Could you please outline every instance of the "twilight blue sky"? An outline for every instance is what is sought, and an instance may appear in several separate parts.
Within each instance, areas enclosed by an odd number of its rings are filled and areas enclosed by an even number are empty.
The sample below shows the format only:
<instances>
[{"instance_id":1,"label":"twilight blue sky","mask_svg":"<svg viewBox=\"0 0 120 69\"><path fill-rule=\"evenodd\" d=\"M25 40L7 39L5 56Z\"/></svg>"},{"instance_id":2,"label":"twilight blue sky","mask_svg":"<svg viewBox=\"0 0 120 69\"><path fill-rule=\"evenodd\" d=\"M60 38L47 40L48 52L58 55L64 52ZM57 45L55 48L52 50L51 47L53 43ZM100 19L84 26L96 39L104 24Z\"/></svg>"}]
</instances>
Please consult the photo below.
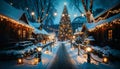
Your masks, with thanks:
<instances>
[{"instance_id":1,"label":"twilight blue sky","mask_svg":"<svg viewBox=\"0 0 120 69\"><path fill-rule=\"evenodd\" d=\"M57 12L58 15L57 15L55 19L54 24L59 24L59 23L63 9L64 5L64 2L68 3L67 4L68 14L69 12L70 16L71 22L75 17L73 16L77 14L77 16L80 16L82 14L77 11L79 10L76 10L69 5L70 4L70 0L57 0L58 2L56 6ZM94 1L93 4L94 2L93 6L94 10L98 8L102 8L106 9L113 6L119 2L120 4L120 0L92 0ZM82 5L81 3L80 9L84 12L84 10Z\"/></svg>"}]
</instances>

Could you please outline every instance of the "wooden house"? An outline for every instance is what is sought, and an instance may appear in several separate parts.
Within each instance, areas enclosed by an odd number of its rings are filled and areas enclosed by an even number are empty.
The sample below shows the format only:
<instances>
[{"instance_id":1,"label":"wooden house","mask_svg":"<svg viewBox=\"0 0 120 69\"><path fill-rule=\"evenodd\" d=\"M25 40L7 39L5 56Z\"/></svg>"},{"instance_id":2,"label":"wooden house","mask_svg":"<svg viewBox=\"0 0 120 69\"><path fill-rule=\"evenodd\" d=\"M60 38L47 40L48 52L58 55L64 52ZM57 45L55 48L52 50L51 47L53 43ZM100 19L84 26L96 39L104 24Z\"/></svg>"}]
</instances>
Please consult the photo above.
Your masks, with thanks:
<instances>
[{"instance_id":1,"label":"wooden house","mask_svg":"<svg viewBox=\"0 0 120 69\"><path fill-rule=\"evenodd\" d=\"M114 48L119 49L120 49L119 45L120 47L120 8L118 7L119 5L116 6L110 9L106 12L100 16L98 16L100 17L96 19L100 19L102 20L92 23L85 23L82 27L82 31L80 32L83 32L82 37L85 37L87 34L87 38L89 36L93 36L95 40L94 46L95 45L101 46L105 46L107 45Z\"/></svg>"},{"instance_id":2,"label":"wooden house","mask_svg":"<svg viewBox=\"0 0 120 69\"><path fill-rule=\"evenodd\" d=\"M0 9L0 44L6 44L12 42L23 41L32 37L33 27L29 26L27 20L27 19L23 11L17 9L13 7L7 3L2 0L0 3L1 4Z\"/></svg>"}]
</instances>

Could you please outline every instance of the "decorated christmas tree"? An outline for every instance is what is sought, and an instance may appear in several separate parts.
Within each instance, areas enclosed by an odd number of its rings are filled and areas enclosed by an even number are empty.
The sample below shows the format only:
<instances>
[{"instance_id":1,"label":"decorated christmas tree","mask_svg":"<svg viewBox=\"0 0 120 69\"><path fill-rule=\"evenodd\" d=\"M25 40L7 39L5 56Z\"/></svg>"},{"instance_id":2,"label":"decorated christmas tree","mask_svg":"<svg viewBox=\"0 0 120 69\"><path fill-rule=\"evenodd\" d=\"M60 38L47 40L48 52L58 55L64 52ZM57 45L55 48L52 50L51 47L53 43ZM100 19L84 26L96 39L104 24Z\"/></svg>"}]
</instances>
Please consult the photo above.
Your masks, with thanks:
<instances>
[{"instance_id":1,"label":"decorated christmas tree","mask_svg":"<svg viewBox=\"0 0 120 69\"><path fill-rule=\"evenodd\" d=\"M64 6L64 10L63 10L60 22L58 35L58 39L63 41L64 40L68 40L72 38L72 34L73 34L71 25L70 16L69 18L70 14L69 16L66 5Z\"/></svg>"}]
</instances>

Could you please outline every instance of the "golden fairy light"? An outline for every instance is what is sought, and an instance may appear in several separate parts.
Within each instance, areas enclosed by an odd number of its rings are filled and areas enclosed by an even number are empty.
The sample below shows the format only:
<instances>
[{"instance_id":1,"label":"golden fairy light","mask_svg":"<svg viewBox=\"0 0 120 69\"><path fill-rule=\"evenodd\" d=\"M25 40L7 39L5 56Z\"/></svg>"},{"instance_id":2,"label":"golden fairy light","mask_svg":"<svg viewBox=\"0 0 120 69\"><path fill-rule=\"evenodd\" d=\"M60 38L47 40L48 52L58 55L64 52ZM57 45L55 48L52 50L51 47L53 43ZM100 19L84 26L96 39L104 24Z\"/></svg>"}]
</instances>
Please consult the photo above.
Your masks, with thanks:
<instances>
[{"instance_id":1,"label":"golden fairy light","mask_svg":"<svg viewBox=\"0 0 120 69\"><path fill-rule=\"evenodd\" d=\"M87 52L91 52L92 50L92 48L91 47L87 47L86 50Z\"/></svg>"}]
</instances>

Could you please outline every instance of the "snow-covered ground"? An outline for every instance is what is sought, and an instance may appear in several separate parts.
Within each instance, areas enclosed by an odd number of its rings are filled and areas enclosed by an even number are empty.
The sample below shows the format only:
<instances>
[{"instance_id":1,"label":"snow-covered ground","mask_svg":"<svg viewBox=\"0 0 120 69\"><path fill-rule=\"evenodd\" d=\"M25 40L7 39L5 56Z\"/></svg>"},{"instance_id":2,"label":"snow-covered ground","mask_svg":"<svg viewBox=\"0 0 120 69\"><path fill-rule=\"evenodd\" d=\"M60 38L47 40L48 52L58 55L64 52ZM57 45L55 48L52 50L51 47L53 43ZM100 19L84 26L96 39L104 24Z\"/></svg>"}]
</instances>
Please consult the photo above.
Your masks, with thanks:
<instances>
[{"instance_id":1,"label":"snow-covered ground","mask_svg":"<svg viewBox=\"0 0 120 69\"><path fill-rule=\"evenodd\" d=\"M69 42L70 41L59 42L59 41L55 43L53 47L52 45L52 50L50 46L48 47L46 47L46 48L42 50L42 61L35 65L34 64L35 60L33 57L33 60L31 56L30 58L32 59L28 60L29 59L24 59L24 63L22 64L17 64L17 62L15 61L0 61L0 69L28 69L26 68L33 69L46 69L51 63L51 61L53 61L59 47L61 43L64 43L67 50L69 54L72 59L73 62L77 68L82 69L118 69L120 68L119 63L120 65L120 62L115 62L113 63L111 62L107 64L94 61L95 60L91 60L91 63L87 63L87 56L85 51L81 49L80 50L80 54L78 57L78 50L77 48L73 48L73 46L71 49L71 46ZM92 54L92 57L97 60L100 61L102 61L102 59L97 56L96 56ZM47 48L49 49L47 50L46 50Z\"/></svg>"},{"instance_id":2,"label":"snow-covered ground","mask_svg":"<svg viewBox=\"0 0 120 69\"><path fill-rule=\"evenodd\" d=\"M50 62L51 61L52 61L55 56L57 51L59 47L59 43L61 42L58 42L53 45L55 46L52 46L52 51L49 46L48 49L50 50L46 51L46 49L43 49L42 54L42 61L35 65L34 66L35 58L32 57L34 56L28 57L28 59L24 59L24 63L22 64L17 64L17 62L15 61L0 61L0 69L28 69L26 68L33 69L46 69L46 68ZM7 65L7 66L6 67L6 65Z\"/></svg>"},{"instance_id":3,"label":"snow-covered ground","mask_svg":"<svg viewBox=\"0 0 120 69\"><path fill-rule=\"evenodd\" d=\"M97 62L93 60L91 60L91 63L87 63L87 56L85 52L83 51L85 50L80 49L80 54L78 57L78 51L77 47L76 49L72 47L72 49L70 43L65 43L66 47L71 58L75 61L75 65L80 69L80 68L83 69L119 69L120 67L120 65L119 67L120 62L115 62L113 63L111 62L107 64L103 63L101 63L102 61L102 59L97 56L96 56L92 54L91 56L95 59L101 62Z\"/></svg>"}]
</instances>

